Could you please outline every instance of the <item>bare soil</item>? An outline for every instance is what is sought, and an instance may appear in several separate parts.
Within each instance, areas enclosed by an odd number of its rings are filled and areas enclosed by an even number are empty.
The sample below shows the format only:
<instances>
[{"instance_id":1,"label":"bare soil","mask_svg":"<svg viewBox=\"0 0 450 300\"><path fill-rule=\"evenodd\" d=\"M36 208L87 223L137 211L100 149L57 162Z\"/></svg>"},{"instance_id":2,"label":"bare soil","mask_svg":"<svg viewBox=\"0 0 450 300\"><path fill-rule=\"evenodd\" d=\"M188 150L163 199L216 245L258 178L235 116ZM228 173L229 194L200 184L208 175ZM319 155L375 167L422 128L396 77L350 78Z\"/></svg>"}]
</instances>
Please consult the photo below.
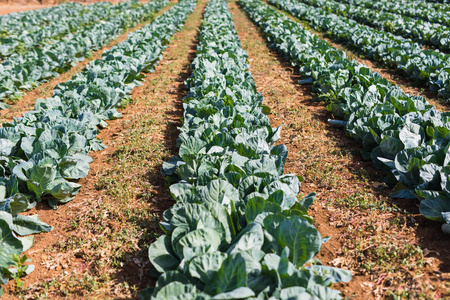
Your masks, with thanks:
<instances>
[{"instance_id":1,"label":"bare soil","mask_svg":"<svg viewBox=\"0 0 450 300\"><path fill-rule=\"evenodd\" d=\"M44 8L55 6L54 4L49 4L45 5L41 4L4 4L0 3L0 15L4 15L15 12L26 11Z\"/></svg>"},{"instance_id":2,"label":"bare soil","mask_svg":"<svg viewBox=\"0 0 450 300\"><path fill-rule=\"evenodd\" d=\"M56 0L55 1L51 0L46 1L44 0L43 3L38 3L40 2L36 0L34 1L30 1L4 0L0 2L0 15L4 15L15 12L27 11L32 10L45 8L52 7L58 5ZM80 0L81 1L67 1L70 2L77 2L83 4L81 5L86 5L97 2L110 2L116 4L120 2L119 0L88 0L84 1ZM146 0L140 2L147 2Z\"/></svg>"}]
</instances>

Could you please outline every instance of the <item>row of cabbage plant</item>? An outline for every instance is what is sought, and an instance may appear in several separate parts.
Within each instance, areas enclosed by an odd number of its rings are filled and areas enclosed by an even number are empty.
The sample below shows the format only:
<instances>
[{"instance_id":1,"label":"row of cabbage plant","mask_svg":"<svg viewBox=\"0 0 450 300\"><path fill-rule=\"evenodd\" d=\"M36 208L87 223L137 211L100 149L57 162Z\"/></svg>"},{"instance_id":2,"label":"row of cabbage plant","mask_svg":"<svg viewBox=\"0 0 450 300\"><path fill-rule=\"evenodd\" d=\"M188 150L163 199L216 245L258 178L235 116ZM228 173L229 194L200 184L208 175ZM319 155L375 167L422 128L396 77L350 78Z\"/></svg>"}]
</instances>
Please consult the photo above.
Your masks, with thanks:
<instances>
[{"instance_id":1,"label":"row of cabbage plant","mask_svg":"<svg viewBox=\"0 0 450 300\"><path fill-rule=\"evenodd\" d=\"M418 0L399 0L395 1L387 0L339 0L339 1L363 7L371 8L375 10L387 11L400 14L411 17L418 18L432 22L439 23L450 27L450 5L446 4L431 3L426 1Z\"/></svg>"},{"instance_id":2,"label":"row of cabbage plant","mask_svg":"<svg viewBox=\"0 0 450 300\"><path fill-rule=\"evenodd\" d=\"M329 287L333 283L350 280L351 276L349 271L322 265L315 256L328 238L322 238L307 211L316 196L313 192L299 201L300 181L297 176L283 173L288 150L284 144L275 145L280 136L280 128L272 128L266 115L268 108L262 105L262 95L257 92L255 82L249 70L247 52L242 49L226 0L210 0L205 11L195 59L191 65L193 75L185 82L190 91L184 101L184 121L178 140L180 153L162 165L162 173L171 184L170 192L176 201L176 205L164 212L161 224L165 234L159 237L149 248L149 257L155 272L159 277L155 287L141 293L142 298L149 299L341 299L340 292Z\"/></svg>"},{"instance_id":3,"label":"row of cabbage plant","mask_svg":"<svg viewBox=\"0 0 450 300\"><path fill-rule=\"evenodd\" d=\"M362 155L366 159L371 159L377 168L382 169L388 173L387 183L397 184L393 197L420 199L420 212L427 218L446 223L441 227L446 233L450 233L450 120L450 112L439 112L422 97L405 94L401 89L364 65L349 60L344 52L336 49L280 12L257 0L241 0L240 2L249 15L264 31L271 45L284 54L293 65L298 66L304 78L298 83L305 84L313 83L313 89L319 99L329 102L327 108L335 116L343 118L344 122L331 122L344 126L347 134L363 143Z\"/></svg>"},{"instance_id":4,"label":"row of cabbage plant","mask_svg":"<svg viewBox=\"0 0 450 300\"><path fill-rule=\"evenodd\" d=\"M422 45L416 43L409 39L400 37L388 32L380 31L370 27L329 12L323 9L304 4L296 0L288 0L284 1L272 0L267 1L291 13L298 18L308 21L314 28L327 34L335 41L344 43L367 57L383 64L390 68L395 69L406 76L422 84L426 84L433 91L437 92L438 96L446 99L450 98L450 55L431 49L423 50Z\"/></svg>"},{"instance_id":5,"label":"row of cabbage plant","mask_svg":"<svg viewBox=\"0 0 450 300\"><path fill-rule=\"evenodd\" d=\"M31 10L19 12L15 12L5 15L0 15L0 36L5 36L18 34L21 32L30 28L39 27L43 27L50 24L60 22L61 18L71 18L78 14L79 11L83 9L83 5L79 3L65 3L57 6L41 9Z\"/></svg>"},{"instance_id":6,"label":"row of cabbage plant","mask_svg":"<svg viewBox=\"0 0 450 300\"><path fill-rule=\"evenodd\" d=\"M103 150L104 146L96 137L99 127L106 126L105 120L117 118L121 116L117 109L123 107L131 101L131 90L140 84L144 76L141 72L151 72L161 59L163 51L174 34L181 29L187 16L194 10L196 2L191 0L183 0L149 24L141 29L130 34L127 40L122 42L103 53L102 58L91 62L85 69L70 80L57 86L53 97L38 100L34 110L9 123L3 123L0 130L0 283L4 284L15 270L14 265L13 255L19 255L30 247L33 241L31 234L52 230L50 226L39 220L37 216L24 216L19 213L35 206L37 201L46 200L54 209L58 203L71 201L82 186L72 181L87 176L89 169L89 164L92 160L88 153L93 150Z\"/></svg>"},{"instance_id":7,"label":"row of cabbage plant","mask_svg":"<svg viewBox=\"0 0 450 300\"><path fill-rule=\"evenodd\" d=\"M109 18L113 15L117 15L123 9L129 9L133 5L138 5L138 3L133 1L125 1L116 5L106 2L99 2L77 8L72 15L67 17L63 14L58 21L45 26L38 26L30 25L23 30L14 34L0 33L0 60L3 60L17 52L23 53L32 48L37 47L41 47L46 44L55 42L62 39L69 34L80 30L84 27L88 26Z\"/></svg>"},{"instance_id":8,"label":"row of cabbage plant","mask_svg":"<svg viewBox=\"0 0 450 300\"><path fill-rule=\"evenodd\" d=\"M166 5L166 0L155 0L143 5L131 5L126 9L122 9L119 14L113 14L107 20L82 28L74 34L70 34L63 39L55 43L47 44L41 47L34 48L22 53L15 53L6 59L0 66L0 101L9 98L15 98L21 96L23 90L29 90L34 88L47 80L58 76L89 56L93 51L101 48L121 34L128 28L151 17L159 10ZM0 109L9 107L6 103L0 102Z\"/></svg>"},{"instance_id":9,"label":"row of cabbage plant","mask_svg":"<svg viewBox=\"0 0 450 300\"><path fill-rule=\"evenodd\" d=\"M432 23L424 20L387 12L382 10L378 10L371 8L367 8L354 5L350 5L331 0L327 1L323 0L301 0L302 2L316 6L341 16L353 19L361 23L411 39L421 44L432 46L445 51L449 50L450 34L450 27L436 23Z\"/></svg>"}]
</instances>

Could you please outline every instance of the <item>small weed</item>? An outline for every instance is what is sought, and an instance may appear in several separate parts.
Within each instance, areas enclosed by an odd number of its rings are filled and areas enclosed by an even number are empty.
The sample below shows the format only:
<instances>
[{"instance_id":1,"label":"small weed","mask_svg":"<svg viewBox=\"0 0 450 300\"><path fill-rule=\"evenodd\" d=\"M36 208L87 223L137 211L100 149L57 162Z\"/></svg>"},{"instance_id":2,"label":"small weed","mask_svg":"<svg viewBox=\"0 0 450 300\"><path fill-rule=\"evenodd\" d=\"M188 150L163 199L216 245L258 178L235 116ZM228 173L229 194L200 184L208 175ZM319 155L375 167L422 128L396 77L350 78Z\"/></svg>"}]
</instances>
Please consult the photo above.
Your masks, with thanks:
<instances>
[{"instance_id":1,"label":"small weed","mask_svg":"<svg viewBox=\"0 0 450 300\"><path fill-rule=\"evenodd\" d=\"M25 265L25 262L28 262L32 260L28 259L26 255L22 255L21 257L15 253L13 254L12 255L12 261L13 263L12 268L2 268L3 274L15 280L15 289L16 293L20 292L21 289L24 283L24 282L20 280L21 277L30 272L34 269L34 266Z\"/></svg>"},{"instance_id":2,"label":"small weed","mask_svg":"<svg viewBox=\"0 0 450 300\"><path fill-rule=\"evenodd\" d=\"M341 207L353 208L357 208L363 210L371 210L373 209L385 211L391 211L396 208L387 203L389 198L380 196L378 197L369 192L364 188L361 190L359 190L347 195L343 198L339 198L334 201L335 204Z\"/></svg>"}]
</instances>

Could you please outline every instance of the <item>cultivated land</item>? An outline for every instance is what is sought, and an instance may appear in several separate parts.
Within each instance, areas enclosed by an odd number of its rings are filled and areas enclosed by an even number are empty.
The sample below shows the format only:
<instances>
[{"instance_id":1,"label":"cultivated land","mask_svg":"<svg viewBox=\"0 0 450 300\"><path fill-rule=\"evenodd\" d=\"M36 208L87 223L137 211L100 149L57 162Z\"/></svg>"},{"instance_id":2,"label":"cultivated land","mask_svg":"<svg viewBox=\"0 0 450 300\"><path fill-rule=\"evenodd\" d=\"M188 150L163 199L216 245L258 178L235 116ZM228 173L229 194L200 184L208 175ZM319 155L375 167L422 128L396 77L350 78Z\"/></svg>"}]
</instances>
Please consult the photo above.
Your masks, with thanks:
<instances>
[{"instance_id":1,"label":"cultivated land","mask_svg":"<svg viewBox=\"0 0 450 300\"><path fill-rule=\"evenodd\" d=\"M0 4L0 15L4 15L15 12L25 11L51 7L55 5L20 5L18 4L16 5Z\"/></svg>"},{"instance_id":2,"label":"cultivated land","mask_svg":"<svg viewBox=\"0 0 450 300\"><path fill-rule=\"evenodd\" d=\"M105 78L106 83L126 82L129 88L118 87L125 96L109 92L96 111L98 94L84 93L84 99L68 96L47 110L58 110L64 104L66 117L81 121L82 115L74 107L78 100L90 109L104 149L84 148L77 153L87 153L93 159L85 176L69 177L59 161L50 167L64 175L64 180L82 186L69 202L52 209L47 202L58 194L45 189L41 202L21 215L37 215L41 221L54 227L50 232L39 222L40 233L34 235L34 244L28 249L9 250L17 242L9 233L31 228L29 219L18 229L19 220L9 209L22 200L9 191L17 158L34 162L27 153L41 149L43 157L54 144L35 140L30 149L14 139L15 147L10 146L11 135L6 134L9 122L34 108L37 99L51 97L60 90L57 85L86 72L85 67L124 41L179 5L173 0L145 21L139 23L56 78L28 91L0 113L0 226L2 236L0 251L28 256L35 268L32 273L2 285L5 299L128 299L140 296L145 299L175 299L176 295L201 300L221 293L217 299L247 299L259 295L260 299L310 299L338 299L339 295L347 299L446 299L450 297L450 237L440 229L450 209L447 187L448 144L450 127L446 113L438 121L411 120L407 139L402 138L406 133L391 133L373 127L378 135L397 139L403 148L393 154L392 159L405 148L427 148L430 156L413 154L422 162L408 166L407 174L393 182L385 179L400 166L380 170L376 160L367 157L368 145L381 144L384 138L362 142L349 136L343 128L330 125L329 119L348 120L349 116L327 108L336 103L342 106L342 94L325 94L326 80L330 80L330 65L322 64L321 75L304 75L332 55L315 65L299 54L296 61L290 53L302 49L309 55L318 48L302 48L302 43L279 46L280 27L259 27L252 13L266 13L254 7L269 7L344 53L351 60L364 64L391 84L410 94L422 97L441 112L449 111L448 99L428 89L424 81L418 82L362 53L353 46L311 25L309 21L274 6L275 1L245 0L241 1L199 0L192 13L186 8L170 20L184 25L173 29L173 35L151 39L168 45L158 56L134 57L134 53L156 52L151 44L125 50L114 58L122 63L118 69L105 69L97 74L128 72L122 81L112 77ZM391 196L397 181L409 191L432 191L432 195L409 199ZM30 180L20 178L16 194L30 195L26 200L33 204L37 195ZM442 214L441 219L433 221L421 202L424 198L436 200L433 212ZM176 172L160 174L162 169L178 155ZM262 134L282 125L280 139ZM281 170L268 167L270 158L281 162ZM412 107L411 102L396 105L396 113L406 115L401 107ZM12 12L15 6L0 6L0 14ZM316 192L315 201L311 204L303 197ZM4 269L0 278L15 278ZM5 266L6 256L0 254L0 265ZM107 113L108 109L117 109L122 115ZM85 84L104 86L94 79ZM440 148L431 152L430 140ZM320 7L323 2L303 1ZM258 103L257 92L264 97L262 104ZM67 138L64 142L72 148L74 143ZM386 81L378 80L373 84L382 86ZM52 115L41 110L37 116ZM159 29L146 35L155 37ZM182 0L187 7L194 1ZM302 188L296 191L298 177ZM146 75L141 79L134 70ZM345 61L338 68L348 68ZM78 162L79 171L85 166ZM250 160L259 166L251 167ZM330 237L326 242L319 238Z\"/></svg>"}]
</instances>

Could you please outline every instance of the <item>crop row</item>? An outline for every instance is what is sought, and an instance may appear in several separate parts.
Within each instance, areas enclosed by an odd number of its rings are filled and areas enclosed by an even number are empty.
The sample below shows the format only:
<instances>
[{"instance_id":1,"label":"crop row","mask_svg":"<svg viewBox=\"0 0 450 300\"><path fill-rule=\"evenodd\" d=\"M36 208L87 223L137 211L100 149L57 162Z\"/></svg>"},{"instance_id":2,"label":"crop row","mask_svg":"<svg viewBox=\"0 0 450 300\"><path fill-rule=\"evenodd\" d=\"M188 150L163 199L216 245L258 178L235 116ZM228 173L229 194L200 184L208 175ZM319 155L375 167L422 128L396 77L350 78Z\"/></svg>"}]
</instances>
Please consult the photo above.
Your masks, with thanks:
<instances>
[{"instance_id":1,"label":"crop row","mask_svg":"<svg viewBox=\"0 0 450 300\"><path fill-rule=\"evenodd\" d=\"M438 111L423 98L406 94L398 87L363 65L347 59L345 53L336 49L281 13L256 0L240 0L243 6L253 20L262 27L272 46L279 50L295 65L300 67L300 72L304 78L300 83L314 83L313 88L319 99L329 102L327 109L345 120L343 124L347 134L363 143L363 157L372 160L375 166L389 173L387 181L391 183L398 182L393 196L401 198L421 198L420 211L426 218L447 223L442 229L450 234L450 186L449 181L450 169L448 165L450 161L450 113Z\"/></svg>"},{"instance_id":2,"label":"crop row","mask_svg":"<svg viewBox=\"0 0 450 300\"><path fill-rule=\"evenodd\" d=\"M0 283L6 283L8 274L4 271L14 263L11 259L13 254L20 254L32 245L33 236L17 237L14 232L20 236L52 230L52 228L39 220L36 216L23 216L19 213L36 205L36 201L46 200L54 208L60 203L71 201L82 185L68 180L83 178L88 174L89 164L92 160L88 153L93 150L103 150L104 146L96 137L99 127L106 126L105 120L117 118L121 116L117 109L123 107L130 102L132 89L140 84L144 76L141 72L152 72L162 57L162 52L175 32L181 29L185 20L195 7L195 1L183 0L142 29L129 34L129 38L103 53L102 58L91 62L85 69L70 80L57 86L53 97L37 100L34 110L9 123L4 123L0 129L0 236L0 268ZM161 6L168 1L159 1Z\"/></svg>"},{"instance_id":3,"label":"crop row","mask_svg":"<svg viewBox=\"0 0 450 300\"><path fill-rule=\"evenodd\" d=\"M5 36L0 35L0 60L3 60L15 53L22 53L33 47L40 47L48 43L54 42L63 38L69 34L80 30L80 28L92 25L119 13L123 9L130 9L133 3L137 6L137 2L128 1L122 2L117 5L113 5L108 2L99 2L79 8L73 16L69 17L62 16L58 21L45 26L35 26L31 25L27 27L22 31L15 34L9 34Z\"/></svg>"},{"instance_id":4,"label":"crop row","mask_svg":"<svg viewBox=\"0 0 450 300\"><path fill-rule=\"evenodd\" d=\"M272 128L266 115L268 108L262 105L263 97L257 92L255 82L249 70L248 55L241 47L226 0L211 0L206 7L195 58L191 65L193 75L185 82L190 91L184 99L184 121L178 140L180 153L162 165L162 174L171 182L170 191L177 203L164 213L161 224L164 232L149 248L149 258L159 277L155 287L141 293L143 299L340 299L340 292L329 288L332 283L351 280L350 272L344 270L321 265L314 257L327 239L322 239L307 211L315 197L315 192L298 201L300 182L297 176L283 173L288 151L285 145L274 145L279 138L281 128Z\"/></svg>"},{"instance_id":5,"label":"crop row","mask_svg":"<svg viewBox=\"0 0 450 300\"><path fill-rule=\"evenodd\" d=\"M78 14L83 7L83 5L76 3L68 3L59 5L53 7L8 14L0 16L0 36L17 35L31 27L42 27L50 24L59 22L63 18L71 18Z\"/></svg>"},{"instance_id":6,"label":"crop row","mask_svg":"<svg viewBox=\"0 0 450 300\"><path fill-rule=\"evenodd\" d=\"M387 11L411 17L418 18L432 22L450 26L450 7L447 3L446 5L417 0L399 0L395 1L385 0L378 1L372 0L338 0L338 1L347 3L361 7L365 7L381 11Z\"/></svg>"},{"instance_id":7,"label":"crop row","mask_svg":"<svg viewBox=\"0 0 450 300\"><path fill-rule=\"evenodd\" d=\"M22 95L22 90L28 90L37 86L48 79L56 77L87 57L91 52L104 46L119 35L124 32L127 28L151 17L165 5L165 1L158 0L149 2L146 4L138 7L130 6L129 9L122 9L118 15L113 15L108 19L102 22L81 29L74 34L70 34L65 38L55 43L42 46L44 47L31 49L24 53L17 53L11 56L0 65L0 101L6 98L14 98ZM9 107L4 103L0 102L0 109Z\"/></svg>"},{"instance_id":8,"label":"crop row","mask_svg":"<svg viewBox=\"0 0 450 300\"><path fill-rule=\"evenodd\" d=\"M374 29L356 22L326 11L320 8L316 8L299 2L295 0L280 1L274 0L269 0L269 3L275 4L299 18L307 21L316 29L324 32L337 42L343 42L370 58L375 60L391 68L397 69L400 72L416 81L427 84L432 91L437 91L439 97L450 98L450 56L433 50L423 50L422 46L410 40L385 32Z\"/></svg>"},{"instance_id":9,"label":"crop row","mask_svg":"<svg viewBox=\"0 0 450 300\"><path fill-rule=\"evenodd\" d=\"M426 1L432 3L447 4L448 6L449 1L450 0L428 0Z\"/></svg>"},{"instance_id":10,"label":"crop row","mask_svg":"<svg viewBox=\"0 0 450 300\"><path fill-rule=\"evenodd\" d=\"M332 0L328 1L322 0L300 0L303 2L324 9L341 16L353 19L361 23L408 38L410 38L419 43L427 45L431 45L441 50L449 50L450 45L450 28L441 24L432 23L423 20L382 11L340 3Z\"/></svg>"}]
</instances>

